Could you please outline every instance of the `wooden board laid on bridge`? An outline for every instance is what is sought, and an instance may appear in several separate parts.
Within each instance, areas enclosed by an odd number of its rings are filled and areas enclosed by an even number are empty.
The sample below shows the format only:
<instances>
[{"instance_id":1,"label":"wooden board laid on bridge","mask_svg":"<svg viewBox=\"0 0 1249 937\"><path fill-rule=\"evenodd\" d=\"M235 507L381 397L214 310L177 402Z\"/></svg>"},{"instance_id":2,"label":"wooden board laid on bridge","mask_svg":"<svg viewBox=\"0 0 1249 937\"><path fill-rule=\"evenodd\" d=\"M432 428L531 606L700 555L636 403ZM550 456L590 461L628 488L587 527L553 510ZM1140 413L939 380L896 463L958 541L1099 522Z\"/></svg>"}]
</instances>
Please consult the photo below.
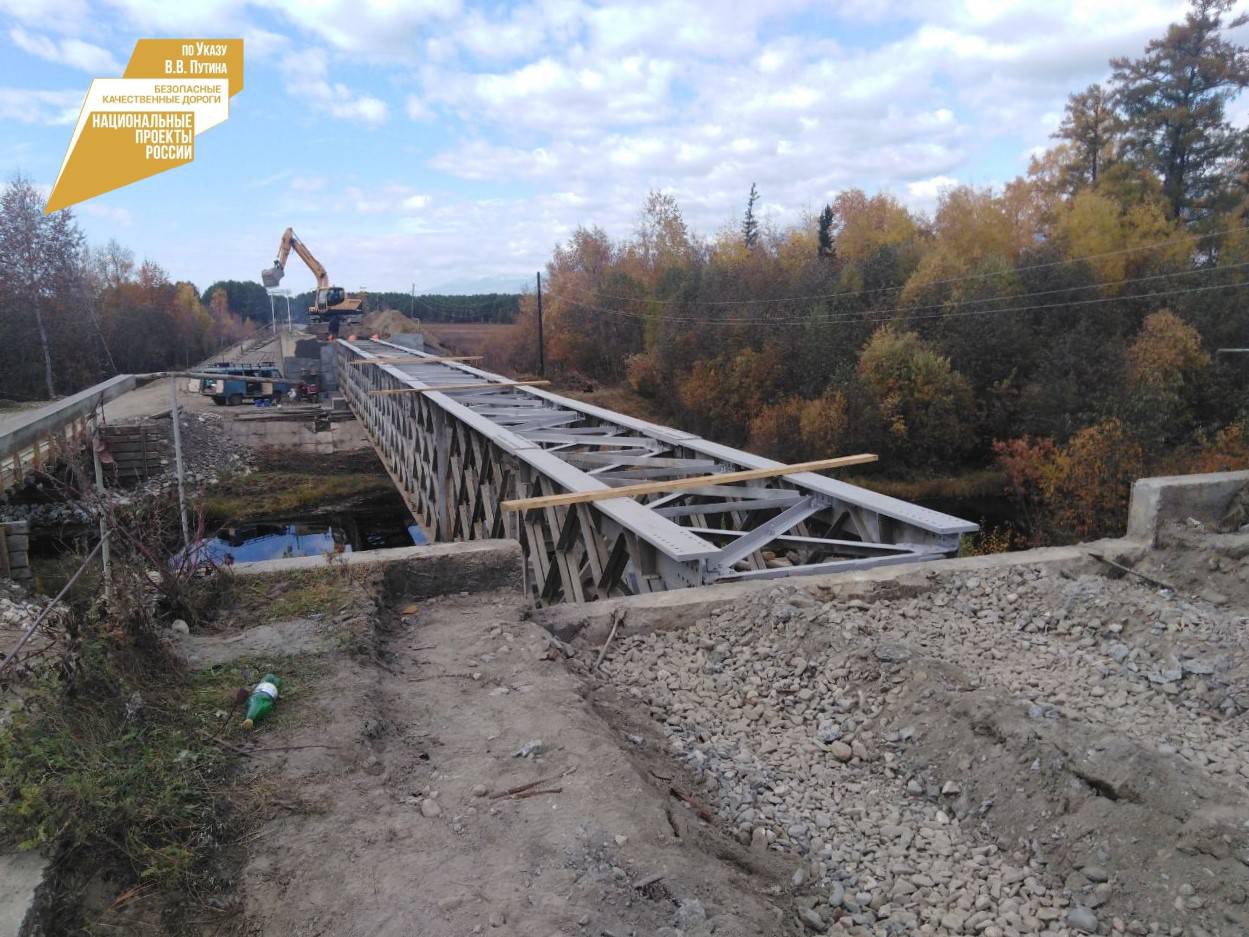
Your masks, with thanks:
<instances>
[{"instance_id":1,"label":"wooden board laid on bridge","mask_svg":"<svg viewBox=\"0 0 1249 937\"><path fill-rule=\"evenodd\" d=\"M657 493L680 491L709 484L721 484L825 470L869 463L878 461L878 455L866 453L803 463L742 471L696 476L687 478L644 483L599 490L575 492L532 498L503 501L501 507L507 511L526 511L531 509L561 506Z\"/></svg>"}]
</instances>

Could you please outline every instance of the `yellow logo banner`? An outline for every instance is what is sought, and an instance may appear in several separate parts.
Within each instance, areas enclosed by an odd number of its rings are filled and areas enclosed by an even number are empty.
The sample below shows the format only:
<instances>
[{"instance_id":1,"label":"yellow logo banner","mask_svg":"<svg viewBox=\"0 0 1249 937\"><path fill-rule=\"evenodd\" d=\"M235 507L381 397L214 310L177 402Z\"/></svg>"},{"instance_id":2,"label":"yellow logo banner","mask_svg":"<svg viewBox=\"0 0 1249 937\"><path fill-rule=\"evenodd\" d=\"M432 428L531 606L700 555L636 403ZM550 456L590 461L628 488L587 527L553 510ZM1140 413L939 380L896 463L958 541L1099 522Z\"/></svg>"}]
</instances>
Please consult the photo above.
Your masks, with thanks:
<instances>
[{"instance_id":1,"label":"yellow logo banner","mask_svg":"<svg viewBox=\"0 0 1249 937\"><path fill-rule=\"evenodd\" d=\"M228 118L230 98L243 89L243 39L144 39L138 41L122 78L101 78L93 80L81 110L64 160L45 209L46 214L193 161L195 136Z\"/></svg>"}]
</instances>

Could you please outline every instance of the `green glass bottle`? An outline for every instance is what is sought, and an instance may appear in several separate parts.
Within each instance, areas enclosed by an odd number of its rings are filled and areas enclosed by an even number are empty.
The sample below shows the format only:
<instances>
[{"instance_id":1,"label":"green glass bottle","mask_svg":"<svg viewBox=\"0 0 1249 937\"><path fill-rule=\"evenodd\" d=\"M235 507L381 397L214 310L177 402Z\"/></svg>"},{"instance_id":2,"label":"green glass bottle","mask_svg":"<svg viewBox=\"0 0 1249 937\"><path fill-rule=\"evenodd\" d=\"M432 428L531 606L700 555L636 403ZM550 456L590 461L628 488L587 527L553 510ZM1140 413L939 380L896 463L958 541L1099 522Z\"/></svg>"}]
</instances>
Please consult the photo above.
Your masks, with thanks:
<instances>
[{"instance_id":1,"label":"green glass bottle","mask_svg":"<svg viewBox=\"0 0 1249 937\"><path fill-rule=\"evenodd\" d=\"M246 717L243 723L244 728L252 728L257 720L267 715L272 709L279 695L281 679L272 673L266 673L262 679L253 690L247 700Z\"/></svg>"}]
</instances>

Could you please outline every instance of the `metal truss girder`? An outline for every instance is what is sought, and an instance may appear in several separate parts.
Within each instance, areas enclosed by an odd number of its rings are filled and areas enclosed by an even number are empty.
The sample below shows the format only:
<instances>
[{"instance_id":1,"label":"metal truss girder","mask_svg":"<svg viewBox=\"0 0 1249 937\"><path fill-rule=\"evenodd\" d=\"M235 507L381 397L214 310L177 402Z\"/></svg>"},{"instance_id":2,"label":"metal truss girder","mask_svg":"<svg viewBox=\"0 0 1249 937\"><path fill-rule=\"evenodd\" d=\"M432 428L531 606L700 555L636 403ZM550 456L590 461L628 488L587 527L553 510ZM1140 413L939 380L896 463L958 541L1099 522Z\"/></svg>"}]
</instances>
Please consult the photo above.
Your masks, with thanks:
<instances>
[{"instance_id":1,"label":"metal truss girder","mask_svg":"<svg viewBox=\"0 0 1249 937\"><path fill-rule=\"evenodd\" d=\"M623 498L509 515L501 511L500 500L570 491L600 491L638 479L777 466L774 462L674 430L526 386L490 387L507 379L457 362L386 364L365 368L340 368L340 384L408 504L434 539L448 540L510 535L522 541L534 591L540 601L577 601L687 586L723 579L797 574L954 553L960 534L976 526L818 475L780 476L750 485L712 484L643 501ZM338 342L340 359L413 353L391 342ZM783 544L794 567L764 570L761 547ZM419 388L423 393L375 395L368 390ZM711 518L725 529L692 526L689 518ZM438 385L476 384L463 391L436 391ZM734 571L744 558L753 569Z\"/></svg>"},{"instance_id":2,"label":"metal truss girder","mask_svg":"<svg viewBox=\"0 0 1249 937\"><path fill-rule=\"evenodd\" d=\"M713 503L667 507L650 505L659 515L667 517L678 517L778 509L787 507L802 499L801 495L795 492L791 495L783 495L753 500L719 501ZM719 534L725 531L711 531ZM697 532L706 533L706 529ZM731 533L742 533L737 530Z\"/></svg>"},{"instance_id":3,"label":"metal truss girder","mask_svg":"<svg viewBox=\"0 0 1249 937\"><path fill-rule=\"evenodd\" d=\"M808 496L787 508L775 517L742 534L708 561L708 566L713 575L717 575L740 560L761 549L773 540L821 509L824 505L816 498Z\"/></svg>"},{"instance_id":4,"label":"metal truss girder","mask_svg":"<svg viewBox=\"0 0 1249 937\"><path fill-rule=\"evenodd\" d=\"M906 552L890 556L837 560L814 564L726 573L717 580L722 582L760 580L807 575L817 575L934 560L946 558L947 554L943 552L930 552L924 553Z\"/></svg>"}]
</instances>

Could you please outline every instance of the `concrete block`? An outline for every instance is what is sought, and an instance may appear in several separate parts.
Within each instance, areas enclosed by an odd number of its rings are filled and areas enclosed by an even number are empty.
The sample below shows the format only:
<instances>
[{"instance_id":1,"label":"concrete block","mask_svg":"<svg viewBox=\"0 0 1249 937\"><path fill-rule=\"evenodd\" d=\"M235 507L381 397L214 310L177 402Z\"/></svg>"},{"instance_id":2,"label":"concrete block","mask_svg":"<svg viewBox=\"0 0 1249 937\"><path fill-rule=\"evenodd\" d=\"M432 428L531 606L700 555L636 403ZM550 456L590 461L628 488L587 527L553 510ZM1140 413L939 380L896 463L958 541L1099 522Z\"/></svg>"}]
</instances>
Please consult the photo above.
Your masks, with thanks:
<instances>
[{"instance_id":1,"label":"concrete block","mask_svg":"<svg viewBox=\"0 0 1249 937\"><path fill-rule=\"evenodd\" d=\"M1132 488L1127 530L1127 539L1151 545L1155 545L1160 529L1168 523L1179 521L1192 517L1205 523L1217 522L1225 512L1233 496L1249 483L1249 470L1195 475L1153 477L1138 480Z\"/></svg>"}]
</instances>

